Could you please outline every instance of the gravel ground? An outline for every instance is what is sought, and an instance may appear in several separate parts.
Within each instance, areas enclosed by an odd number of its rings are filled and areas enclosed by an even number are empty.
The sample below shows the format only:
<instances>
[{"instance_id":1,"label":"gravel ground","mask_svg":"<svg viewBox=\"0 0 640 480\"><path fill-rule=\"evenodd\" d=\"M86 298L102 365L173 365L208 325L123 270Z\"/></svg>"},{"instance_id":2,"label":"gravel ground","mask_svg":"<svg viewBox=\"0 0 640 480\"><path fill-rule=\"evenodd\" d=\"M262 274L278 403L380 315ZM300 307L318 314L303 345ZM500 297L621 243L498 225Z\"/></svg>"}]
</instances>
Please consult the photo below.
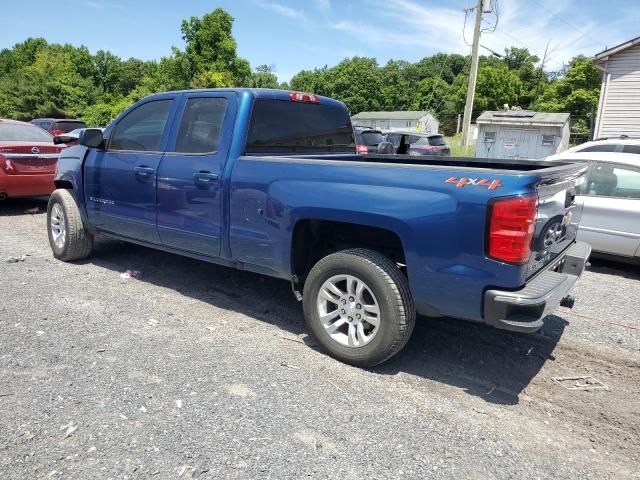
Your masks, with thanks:
<instances>
[{"instance_id":1,"label":"gravel ground","mask_svg":"<svg viewBox=\"0 0 640 480\"><path fill-rule=\"evenodd\" d=\"M54 260L47 244L45 204L37 201L11 201L0 204L0 432L0 479L204 478L478 478L603 479L640 478L640 268L597 261L579 283L575 310L559 309L540 334L527 337L451 319L420 319L408 347L382 367L366 370L345 366L320 353L304 328L300 305L294 300L287 283L118 242L102 241L92 259L72 265ZM588 374L605 383L608 389L580 391L566 389L551 378ZM141 279L122 279L119 275L128 269L142 270ZM6 263L6 257L28 255L23 263Z\"/></svg>"}]
</instances>

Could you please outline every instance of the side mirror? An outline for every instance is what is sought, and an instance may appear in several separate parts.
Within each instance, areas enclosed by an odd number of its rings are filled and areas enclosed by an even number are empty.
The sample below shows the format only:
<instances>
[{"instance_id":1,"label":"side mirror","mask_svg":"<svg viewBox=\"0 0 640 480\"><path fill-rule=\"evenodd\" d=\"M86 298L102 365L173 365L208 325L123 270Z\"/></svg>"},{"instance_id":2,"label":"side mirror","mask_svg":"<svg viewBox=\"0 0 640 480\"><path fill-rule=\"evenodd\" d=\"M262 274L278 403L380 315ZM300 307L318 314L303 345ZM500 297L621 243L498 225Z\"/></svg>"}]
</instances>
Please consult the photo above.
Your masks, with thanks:
<instances>
[{"instance_id":1,"label":"side mirror","mask_svg":"<svg viewBox=\"0 0 640 480\"><path fill-rule=\"evenodd\" d=\"M88 128L80 132L78 140L79 144L85 146L85 147L101 149L104 148L104 143L103 134L101 129L93 128Z\"/></svg>"},{"instance_id":2,"label":"side mirror","mask_svg":"<svg viewBox=\"0 0 640 480\"><path fill-rule=\"evenodd\" d=\"M78 137L76 136L66 135L62 134L64 135L57 135L53 137L53 143L56 145L64 144L77 141Z\"/></svg>"}]
</instances>

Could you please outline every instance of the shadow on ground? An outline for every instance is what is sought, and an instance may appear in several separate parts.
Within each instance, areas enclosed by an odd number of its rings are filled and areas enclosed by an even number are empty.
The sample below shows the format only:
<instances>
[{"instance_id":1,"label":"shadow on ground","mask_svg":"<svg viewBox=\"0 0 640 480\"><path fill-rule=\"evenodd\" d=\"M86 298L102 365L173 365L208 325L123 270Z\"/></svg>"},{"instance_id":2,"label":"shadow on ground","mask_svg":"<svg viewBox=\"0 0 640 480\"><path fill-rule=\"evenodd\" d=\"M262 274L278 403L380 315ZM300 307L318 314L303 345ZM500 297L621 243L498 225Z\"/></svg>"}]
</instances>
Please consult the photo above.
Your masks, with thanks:
<instances>
[{"instance_id":1,"label":"shadow on ground","mask_svg":"<svg viewBox=\"0 0 640 480\"><path fill-rule=\"evenodd\" d=\"M413 336L406 348L396 356L373 371L381 375L392 375L402 372L457 387L490 403L503 404L517 404L521 393L538 373L546 362L554 360L553 352L568 322L560 317L553 315L547 318L544 330L534 335L516 334L450 318L435 319L419 318ZM171 289L182 295L226 309L236 311L261 321L270 323L287 332L297 335L305 333L300 303L294 299L287 282L218 266L179 256L113 240L99 240L94 256L84 262L120 273L133 269L143 271L140 281ZM32 213L34 207L46 212L46 203L39 201L14 201L0 206L0 216ZM594 265L595 270L624 275L638 275L633 269L599 259ZM307 337L308 346L315 347L315 342Z\"/></svg>"},{"instance_id":2,"label":"shadow on ground","mask_svg":"<svg viewBox=\"0 0 640 480\"><path fill-rule=\"evenodd\" d=\"M491 403L516 404L520 393L538 373L546 361L553 360L552 353L565 328L566 321L556 316L550 316L542 333L535 335L520 335L450 318L439 319L419 318L411 341L401 353L386 363L372 370L378 374L391 375L401 372L456 386ZM94 255L85 262L120 273L130 269L140 270L142 275L139 281L174 290L180 294L222 308L236 311L261 321L270 323L287 332L297 335L306 333L302 316L301 305L294 299L288 282L210 264L204 262L117 241L101 240ZM307 336L306 342L310 347L317 348L313 339Z\"/></svg>"},{"instance_id":3,"label":"shadow on ground","mask_svg":"<svg viewBox=\"0 0 640 480\"><path fill-rule=\"evenodd\" d=\"M14 199L12 198L0 201L0 217L7 216L16 216L42 213L46 213L47 209L48 197L39 197L35 198L22 198Z\"/></svg>"}]
</instances>

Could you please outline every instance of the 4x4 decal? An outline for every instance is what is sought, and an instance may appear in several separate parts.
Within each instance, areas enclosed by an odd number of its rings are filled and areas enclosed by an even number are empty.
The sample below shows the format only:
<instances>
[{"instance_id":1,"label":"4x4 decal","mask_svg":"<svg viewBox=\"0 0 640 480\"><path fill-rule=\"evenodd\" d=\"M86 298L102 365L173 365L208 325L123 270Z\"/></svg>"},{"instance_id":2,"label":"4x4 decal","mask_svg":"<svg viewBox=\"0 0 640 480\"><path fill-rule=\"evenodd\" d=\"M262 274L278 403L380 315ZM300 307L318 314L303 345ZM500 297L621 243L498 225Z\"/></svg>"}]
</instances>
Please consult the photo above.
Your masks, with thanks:
<instances>
[{"instance_id":1,"label":"4x4 decal","mask_svg":"<svg viewBox=\"0 0 640 480\"><path fill-rule=\"evenodd\" d=\"M477 186L486 187L490 190L495 190L503 185L499 179L479 179L463 177L461 178L455 177L451 177L445 181L449 184L455 184L457 188L461 188L467 186Z\"/></svg>"}]
</instances>

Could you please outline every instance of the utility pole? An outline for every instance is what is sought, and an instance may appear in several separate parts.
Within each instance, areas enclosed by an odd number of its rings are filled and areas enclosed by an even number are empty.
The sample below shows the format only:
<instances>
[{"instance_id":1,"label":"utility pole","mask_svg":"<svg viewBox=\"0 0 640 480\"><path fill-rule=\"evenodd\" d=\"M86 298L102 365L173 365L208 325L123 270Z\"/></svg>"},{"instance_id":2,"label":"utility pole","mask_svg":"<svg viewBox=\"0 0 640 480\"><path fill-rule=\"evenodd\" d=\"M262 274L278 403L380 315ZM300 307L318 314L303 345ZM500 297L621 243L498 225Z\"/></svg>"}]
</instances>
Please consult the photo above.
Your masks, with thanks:
<instances>
[{"instance_id":1,"label":"utility pole","mask_svg":"<svg viewBox=\"0 0 640 480\"><path fill-rule=\"evenodd\" d=\"M470 126L474 100L478 68L478 61L479 45L481 33L481 25L483 9L483 5L487 0L479 0L475 9L475 22L471 57L471 63L467 94L463 120L461 145L467 147Z\"/></svg>"}]
</instances>

